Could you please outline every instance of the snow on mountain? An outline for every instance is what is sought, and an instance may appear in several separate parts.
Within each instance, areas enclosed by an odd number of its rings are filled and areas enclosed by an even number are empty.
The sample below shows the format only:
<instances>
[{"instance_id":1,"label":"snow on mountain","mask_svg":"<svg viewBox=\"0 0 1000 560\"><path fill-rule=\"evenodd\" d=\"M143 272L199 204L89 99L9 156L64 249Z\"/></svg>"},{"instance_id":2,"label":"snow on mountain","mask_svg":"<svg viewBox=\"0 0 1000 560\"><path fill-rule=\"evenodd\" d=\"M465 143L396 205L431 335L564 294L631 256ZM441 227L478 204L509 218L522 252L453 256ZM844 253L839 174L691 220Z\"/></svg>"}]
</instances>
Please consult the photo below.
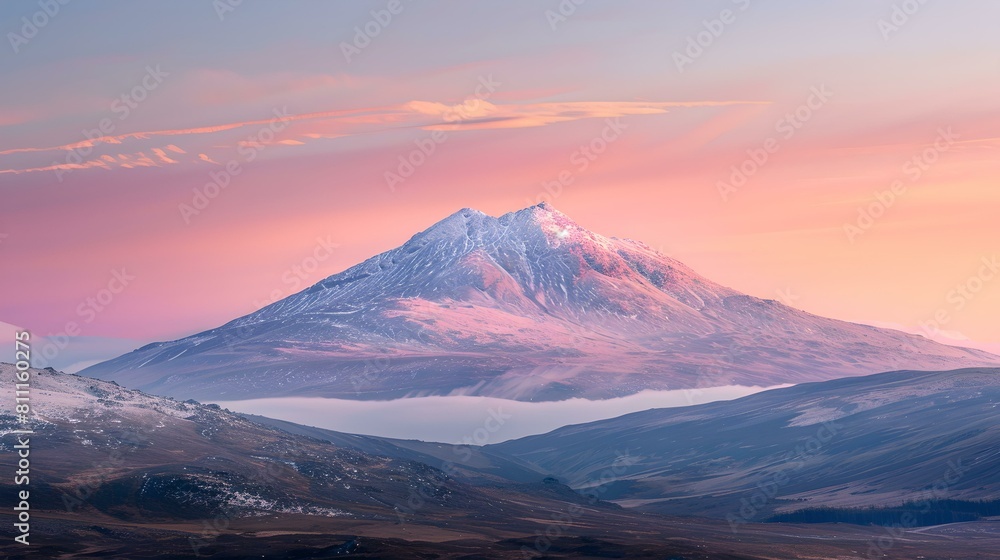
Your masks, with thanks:
<instances>
[{"instance_id":1,"label":"snow on mountain","mask_svg":"<svg viewBox=\"0 0 1000 560\"><path fill-rule=\"evenodd\" d=\"M477 515L479 510L490 506L492 498L455 482L448 474L416 461L366 453L350 446L333 445L258 424L217 406L153 396L109 382L54 371L30 369L30 414L26 424L16 418L13 398L0 401L0 434L12 436L0 440L0 466L12 473L17 469L15 430L30 430L30 439L32 516L41 511L87 516L92 522L133 522L203 520L255 518L278 515L299 515L316 518L340 517L398 522L398 506L420 491L427 515ZM15 366L0 362L0 377L14 379ZM3 490L13 492L9 481Z\"/></svg>"},{"instance_id":2,"label":"snow on mountain","mask_svg":"<svg viewBox=\"0 0 1000 560\"><path fill-rule=\"evenodd\" d=\"M1000 364L1000 358L980 351L944 346L913 335L818 317L769 300L750 297L705 279L683 264L635 241L605 237L585 229L545 203L495 218L470 208L461 210L411 238L407 243L330 277L305 290L220 327L176 341L152 344L84 371L85 375L117 380L148 391L185 398L234 399L295 395L369 399L424 395L470 394L527 400L551 400L571 397L606 398L651 389L663 390L729 385L774 385L902 369L941 369Z\"/></svg>"}]
</instances>

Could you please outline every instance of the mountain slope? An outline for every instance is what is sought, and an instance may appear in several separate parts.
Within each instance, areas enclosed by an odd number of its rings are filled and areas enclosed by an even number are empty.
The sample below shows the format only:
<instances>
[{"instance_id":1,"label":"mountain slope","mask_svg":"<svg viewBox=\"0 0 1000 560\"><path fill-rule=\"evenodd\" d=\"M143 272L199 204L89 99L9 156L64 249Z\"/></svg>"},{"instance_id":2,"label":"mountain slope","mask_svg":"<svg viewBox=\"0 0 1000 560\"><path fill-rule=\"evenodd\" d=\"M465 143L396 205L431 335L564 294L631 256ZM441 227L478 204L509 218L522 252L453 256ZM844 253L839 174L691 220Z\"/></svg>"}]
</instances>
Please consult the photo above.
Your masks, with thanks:
<instances>
[{"instance_id":1,"label":"mountain slope","mask_svg":"<svg viewBox=\"0 0 1000 560\"><path fill-rule=\"evenodd\" d=\"M480 481L473 487L420 462L386 455L411 453L438 460L456 455L449 446L395 441L318 431L320 439L269 428L215 407L155 397L107 382L46 370L34 370L30 387L35 421L26 426L16 422L11 400L0 401L0 467L13 474L17 457L12 429L31 428L30 547L8 540L0 545L0 557L14 560L40 558L182 559L196 557L232 560L250 558L462 558L669 558L751 560L778 558L855 558L856 552L886 533L881 527L744 524L736 534L721 520L664 517L621 508L573 493L553 480L514 484L488 480L496 467L524 465L488 450L474 449L465 474ZM891 551L899 558L978 559L1000 542L996 523L980 522L939 529L902 530ZM633 464L624 462L603 472L627 478ZM0 363L0 377L13 378L13 365ZM14 496L12 480L0 484L3 494ZM313 429L283 424L291 430L309 434ZM13 523L15 511L5 508L6 523ZM529 476L531 469L513 469Z\"/></svg>"},{"instance_id":2,"label":"mountain slope","mask_svg":"<svg viewBox=\"0 0 1000 560\"><path fill-rule=\"evenodd\" d=\"M499 482L527 483L540 481L547 476L545 472L524 462L505 455L495 455L475 445L458 445L351 434L292 423L287 421L254 415L242 415L256 423L274 427L280 430L329 442L339 447L355 449L370 454L423 463L442 470L446 470L456 479L476 484L491 484Z\"/></svg>"},{"instance_id":3,"label":"mountain slope","mask_svg":"<svg viewBox=\"0 0 1000 560\"><path fill-rule=\"evenodd\" d=\"M320 524L332 524L345 531L369 527L378 535L413 532L414 536L445 535L455 539L475 534L480 538L531 534L546 527L537 521L576 506L583 518L621 509L580 495L560 484L524 469L523 483L496 482L476 487L463 483L447 472L403 456L381 453L374 440L364 452L359 445L342 445L261 425L218 407L153 396L109 382L47 370L31 370L31 420L25 425L16 420L12 399L0 402L0 431L6 436L0 444L0 467L11 473L18 469L13 430L30 430L30 485L14 487L13 477L0 485L5 495L16 496L15 490L30 489L32 526L41 518L78 520L110 529L97 540L108 540L123 528L156 527L172 531L187 523L196 529L194 543L206 553L219 549L218 539L230 526L263 520L308 531ZM14 379L14 365L0 362L0 378ZM208 536L198 535L203 527L214 528ZM338 434L345 441L366 437Z\"/></svg>"},{"instance_id":4,"label":"mountain slope","mask_svg":"<svg viewBox=\"0 0 1000 560\"><path fill-rule=\"evenodd\" d=\"M634 241L604 237L586 230L544 203L496 218L468 208L452 215L403 244L291 296L220 327L176 341L152 344L84 371L85 375L118 380L142 390L184 398L223 400L294 395L351 398L389 398L420 394L473 394L525 400L556 400L570 397L603 398L626 395L646 389L674 389L734 384L767 386L906 368L939 369L1000 364L1000 358L978 351L940 345L917 336L817 317L772 301L747 296L703 278L684 265Z\"/></svg>"},{"instance_id":5,"label":"mountain slope","mask_svg":"<svg viewBox=\"0 0 1000 560\"><path fill-rule=\"evenodd\" d=\"M736 400L675 409L656 409L592 423L565 427L546 434L484 447L485 451L526 461L580 489L598 485L601 471L624 451L635 461L628 474L603 488L604 498L658 512L727 516L750 512L745 520L761 520L771 513L817 506L844 507L892 505L930 497L969 500L1000 500L1000 369L967 369L947 372L896 372L807 384L759 393Z\"/></svg>"},{"instance_id":6,"label":"mountain slope","mask_svg":"<svg viewBox=\"0 0 1000 560\"><path fill-rule=\"evenodd\" d=\"M32 507L105 515L123 520L210 519L222 511L234 517L270 514L291 514L358 519L395 519L397 504L405 504L414 489L424 486L434 489L427 510L471 511L484 497L453 481L443 472L420 463L370 454L261 426L218 407L157 397L99 380L47 370L32 370L31 397L33 404L31 458L40 468L31 476L32 494L39 496ZM0 403L0 427L6 433L17 428L10 403ZM17 456L11 452L12 440L5 438L0 465L13 469ZM0 376L13 379L14 366L0 363Z\"/></svg>"}]
</instances>

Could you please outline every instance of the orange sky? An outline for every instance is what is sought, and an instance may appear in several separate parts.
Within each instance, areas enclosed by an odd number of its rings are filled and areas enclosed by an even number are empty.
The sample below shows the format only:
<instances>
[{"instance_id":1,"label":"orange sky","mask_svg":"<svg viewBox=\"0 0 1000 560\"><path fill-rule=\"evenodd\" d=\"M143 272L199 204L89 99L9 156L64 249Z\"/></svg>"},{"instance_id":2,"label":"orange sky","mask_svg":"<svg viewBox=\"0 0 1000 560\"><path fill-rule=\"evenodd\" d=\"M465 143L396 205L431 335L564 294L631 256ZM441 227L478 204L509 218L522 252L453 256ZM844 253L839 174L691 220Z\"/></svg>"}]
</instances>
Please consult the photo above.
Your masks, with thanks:
<instances>
[{"instance_id":1,"label":"orange sky","mask_svg":"<svg viewBox=\"0 0 1000 560\"><path fill-rule=\"evenodd\" d=\"M60 21L62 32L40 33L18 55L4 54L15 79L0 106L0 254L8 272L0 277L0 321L55 335L70 321L86 320L84 336L147 341L177 337L215 326L387 249L463 206L497 215L545 200L598 233L639 239L725 285L822 315L915 330L933 320L956 337L1000 344L1000 246L1000 136L998 39L985 22L996 20L997 5L978 2L972 19L931 4L887 38L878 28L892 2L846 2L850 9L751 5L689 65L678 69L674 56L724 7L742 2L687 7L586 5L554 29L538 5L512 1L502 13L482 6L454 8L466 27L450 26L441 9L410 7L355 59L345 60L338 46L371 16L362 8L325 7L312 14L280 13L297 24L265 36L251 34L278 16L269 7L246 7L224 21L188 19L178 15L96 7ZM91 317L85 308L123 266L136 279ZM131 30L112 30L102 43L75 42L101 17L130 18ZM296 273L323 242L337 244L309 273ZM176 45L177 33L190 37L190 44Z\"/></svg>"}]
</instances>

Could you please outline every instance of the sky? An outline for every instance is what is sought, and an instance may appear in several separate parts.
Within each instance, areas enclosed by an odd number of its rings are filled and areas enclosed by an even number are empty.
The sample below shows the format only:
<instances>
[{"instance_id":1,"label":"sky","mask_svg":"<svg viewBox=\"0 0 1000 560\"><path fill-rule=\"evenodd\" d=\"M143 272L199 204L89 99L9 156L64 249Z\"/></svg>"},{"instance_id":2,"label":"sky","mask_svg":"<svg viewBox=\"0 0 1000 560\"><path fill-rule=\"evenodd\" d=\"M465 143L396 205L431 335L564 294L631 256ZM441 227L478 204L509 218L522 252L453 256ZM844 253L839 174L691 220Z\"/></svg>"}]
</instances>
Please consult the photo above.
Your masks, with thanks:
<instances>
[{"instance_id":1,"label":"sky","mask_svg":"<svg viewBox=\"0 0 1000 560\"><path fill-rule=\"evenodd\" d=\"M22 327L56 344L52 364L77 367L156 340L174 339L228 322L392 247L464 206L497 215L546 201L597 233L641 240L719 283L824 316L887 326L1000 348L1000 153L1000 36L995 31L1000 4L985 0L942 2L847 0L835 3L747 0L652 1L326 2L173 1L165 3L18 1L0 3L0 69L4 83L0 117L0 336Z\"/></svg>"}]
</instances>

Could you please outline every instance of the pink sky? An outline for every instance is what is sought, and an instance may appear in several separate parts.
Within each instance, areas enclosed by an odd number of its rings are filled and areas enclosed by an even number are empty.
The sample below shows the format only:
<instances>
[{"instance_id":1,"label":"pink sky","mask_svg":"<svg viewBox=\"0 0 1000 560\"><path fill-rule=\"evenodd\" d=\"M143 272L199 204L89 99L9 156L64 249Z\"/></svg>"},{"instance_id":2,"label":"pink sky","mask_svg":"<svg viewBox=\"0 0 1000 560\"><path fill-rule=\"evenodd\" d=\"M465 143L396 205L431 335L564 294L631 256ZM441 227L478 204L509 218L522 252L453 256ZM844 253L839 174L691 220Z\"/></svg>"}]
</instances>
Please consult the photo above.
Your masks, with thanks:
<instances>
[{"instance_id":1,"label":"pink sky","mask_svg":"<svg viewBox=\"0 0 1000 560\"><path fill-rule=\"evenodd\" d=\"M887 40L876 25L892 3L854 3L851 14L751 6L690 66L679 72L671 56L721 8L689 6L678 12L642 3L665 22L659 29L644 11L587 4L553 31L541 7L515 2L502 14L462 7L472 29L454 30L431 8L408 7L357 59L347 63L338 46L369 18L365 9L326 14L339 28L308 27L317 14L282 14L306 27L264 38L246 35L275 15L249 6L220 22L203 12L189 44L178 48L151 18L133 22L149 41L116 30L103 43L57 57L50 54L92 25L84 8L68 13L11 59L16 84L0 105L0 252L7 272L0 277L0 321L47 334L60 333L123 267L136 278L84 326L85 336L146 341L174 338L216 326L392 247L462 206L497 215L544 200L598 233L637 239L736 289L826 316L916 329L936 317L942 329L985 343L1000 343L1000 271L994 272L1000 236L1000 136L998 40L963 29L943 6L928 6ZM421 145L435 148L403 181L386 178ZM224 181L227 162L240 170L201 210L197 195L211 181ZM294 284L286 280L324 244L337 247ZM144 84L144 99L126 112L115 100ZM732 168L752 171L745 183L731 189ZM89 142L82 131L103 126L106 137ZM976 22L998 8L983 2Z\"/></svg>"}]
</instances>

